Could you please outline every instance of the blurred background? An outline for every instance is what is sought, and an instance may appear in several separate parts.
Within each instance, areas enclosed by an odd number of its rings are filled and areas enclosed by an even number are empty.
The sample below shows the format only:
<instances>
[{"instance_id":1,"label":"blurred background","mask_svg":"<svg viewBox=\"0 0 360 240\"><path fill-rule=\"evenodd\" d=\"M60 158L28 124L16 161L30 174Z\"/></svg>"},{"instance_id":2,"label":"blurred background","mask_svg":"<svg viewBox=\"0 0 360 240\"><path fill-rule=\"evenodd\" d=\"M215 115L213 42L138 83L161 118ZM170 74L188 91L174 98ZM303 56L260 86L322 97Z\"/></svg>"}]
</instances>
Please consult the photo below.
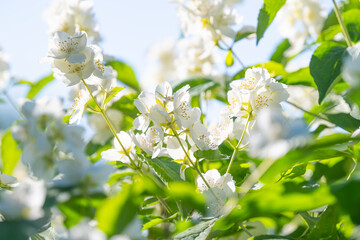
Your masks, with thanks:
<instances>
[{"instance_id":1,"label":"blurred background","mask_svg":"<svg viewBox=\"0 0 360 240\"><path fill-rule=\"evenodd\" d=\"M165 0L134 0L130 1L120 0L94 0L94 9L95 17L99 25L102 39L100 46L104 49L104 53L112 55L129 64L135 71L137 77L144 86L145 73L147 62L147 53L152 46L166 39L178 39L181 34L176 8L176 4ZM36 81L50 74L51 70L49 65L40 64L38 60L46 55L49 36L46 34L48 27L45 21L44 12L51 2L50 0L38 0L34 1L22 0L7 1L0 0L0 47L10 58L10 72L13 77L29 81ZM264 37L257 47L254 39L240 41L235 46L234 50L246 66L267 61L281 40L277 30L279 25L275 21L266 32ZM245 0L238 5L238 11L243 17L243 25L248 25L256 27L258 12L262 5L263 0ZM59 81L54 81L44 88L37 97L60 97L64 99L65 107L70 107L71 103L68 99L69 90ZM0 106L0 130L9 127L19 116L6 99ZM11 87L9 94L16 104L28 92L28 86L18 86ZM312 52L308 52L294 62L301 66L308 64ZM327 12L333 4L330 0L322 0L322 4ZM231 68L236 72L240 70L240 66L236 65Z\"/></svg>"}]
</instances>

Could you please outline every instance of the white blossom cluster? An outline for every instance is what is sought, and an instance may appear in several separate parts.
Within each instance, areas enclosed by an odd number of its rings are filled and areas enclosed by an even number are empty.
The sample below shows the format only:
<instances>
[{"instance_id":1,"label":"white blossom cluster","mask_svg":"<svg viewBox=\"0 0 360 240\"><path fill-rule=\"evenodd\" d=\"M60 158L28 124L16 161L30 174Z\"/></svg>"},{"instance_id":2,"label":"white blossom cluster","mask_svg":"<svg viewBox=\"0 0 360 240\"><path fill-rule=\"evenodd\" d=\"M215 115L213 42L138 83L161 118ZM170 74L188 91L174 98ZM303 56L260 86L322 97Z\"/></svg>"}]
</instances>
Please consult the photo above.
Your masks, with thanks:
<instances>
[{"instance_id":1,"label":"white blossom cluster","mask_svg":"<svg viewBox=\"0 0 360 240\"><path fill-rule=\"evenodd\" d=\"M184 80L198 77L209 78L216 80L220 79L221 75L217 67L220 57L218 52L214 51L213 45L206 42L201 38L197 37L191 37L187 38L182 38L176 41L168 39L161 42L153 46L150 50L148 56L148 60L149 64L146 71L143 81L145 88L149 88L162 82L167 81L173 85L175 85Z\"/></svg>"},{"instance_id":2,"label":"white blossom cluster","mask_svg":"<svg viewBox=\"0 0 360 240\"><path fill-rule=\"evenodd\" d=\"M27 167L31 177L35 179L45 180L51 185L65 187L77 186L78 185L90 192L103 192L105 183L110 174L113 170L110 165L98 163L93 165L88 159L84 152L85 144L83 140L83 129L77 126L66 126L61 123L64 116L61 101L57 99L51 100L41 99L36 101L26 100L21 106L21 112L24 116L24 120L17 124L13 129L13 137L19 142L22 149L21 160Z\"/></svg>"},{"instance_id":3,"label":"white blossom cluster","mask_svg":"<svg viewBox=\"0 0 360 240\"><path fill-rule=\"evenodd\" d=\"M324 11L318 0L287 0L284 6L280 10L277 18L279 25L279 33L285 38L289 39L291 46L285 53L289 57L294 55L298 53L303 49L307 39L310 37L314 40L316 40L320 33L323 26L325 20Z\"/></svg>"},{"instance_id":4,"label":"white blossom cluster","mask_svg":"<svg viewBox=\"0 0 360 240\"><path fill-rule=\"evenodd\" d=\"M268 108L280 108L280 102L285 101L289 96L285 85L277 82L275 79L271 78L269 73L266 69L253 67L253 68L246 70L245 76L245 80L236 80L230 83L231 90L227 93L229 105L222 112L223 116L235 117L233 133L237 139L240 139L246 124L250 121L247 131L251 130L253 123L254 125L253 117L257 115L262 110Z\"/></svg>"},{"instance_id":5,"label":"white blossom cluster","mask_svg":"<svg viewBox=\"0 0 360 240\"><path fill-rule=\"evenodd\" d=\"M232 26L240 24L242 20L242 18L234 7L235 4L242 1L236 0L175 0L179 4L178 11L178 17L179 15L182 31L185 36L197 36L202 38L207 42L212 42L216 44L220 40L228 42L235 38L236 33L232 28Z\"/></svg>"},{"instance_id":6,"label":"white blossom cluster","mask_svg":"<svg viewBox=\"0 0 360 240\"><path fill-rule=\"evenodd\" d=\"M90 41L97 42L101 40L98 30L99 28L94 18L93 7L93 2L90 0L53 0L45 13L45 19L48 23L49 27L48 33L51 35L57 32L65 32L71 35L73 35L78 32L82 31L86 32Z\"/></svg>"}]
</instances>

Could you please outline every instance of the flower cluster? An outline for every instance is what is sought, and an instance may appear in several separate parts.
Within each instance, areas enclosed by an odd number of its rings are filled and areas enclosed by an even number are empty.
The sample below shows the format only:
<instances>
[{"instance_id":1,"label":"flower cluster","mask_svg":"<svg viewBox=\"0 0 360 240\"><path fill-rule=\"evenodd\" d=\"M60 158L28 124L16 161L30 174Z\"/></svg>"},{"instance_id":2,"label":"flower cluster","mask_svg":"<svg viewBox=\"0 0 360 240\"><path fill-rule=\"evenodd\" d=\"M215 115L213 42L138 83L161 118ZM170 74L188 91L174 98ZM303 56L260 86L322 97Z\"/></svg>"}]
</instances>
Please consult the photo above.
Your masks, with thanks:
<instances>
[{"instance_id":1,"label":"flower cluster","mask_svg":"<svg viewBox=\"0 0 360 240\"><path fill-rule=\"evenodd\" d=\"M85 31L91 41L97 42L101 40L98 30L98 26L95 21L93 11L92 13L93 3L91 0L57 0L53 1L45 13L45 17L47 22L49 26L49 34L51 35L57 32L65 32L71 35L81 31Z\"/></svg>"},{"instance_id":2,"label":"flower cluster","mask_svg":"<svg viewBox=\"0 0 360 240\"><path fill-rule=\"evenodd\" d=\"M84 188L88 189L89 192L102 192L104 185L112 170L111 166L104 164L92 164L88 159L84 152L85 144L83 140L83 129L76 126L65 126L61 123L64 116L61 103L59 99L50 100L43 99L36 101L26 100L21 106L21 112L25 119L14 127L12 132L15 139L21 143L22 153L21 159L23 163L28 169L30 174L33 178L45 180L52 185L66 187L81 185Z\"/></svg>"},{"instance_id":3,"label":"flower cluster","mask_svg":"<svg viewBox=\"0 0 360 240\"><path fill-rule=\"evenodd\" d=\"M222 0L218 1L210 0L180 0L176 1L179 5L178 14L181 23L181 27L185 36L198 36L208 41L217 43L219 40L226 41L234 39L236 32L231 27L241 23L242 19L238 14L234 6L235 3L241 1L227 0Z\"/></svg>"},{"instance_id":4,"label":"flower cluster","mask_svg":"<svg viewBox=\"0 0 360 240\"><path fill-rule=\"evenodd\" d=\"M246 71L244 80L236 80L230 83L231 90L228 93L228 100L229 104L222 114L231 117L235 117L234 128L234 133L236 138L241 138L243 130L248 121L252 120L251 117L256 115L260 110L271 107L280 108L280 102L286 100L289 96L285 85L277 82L275 79L271 78L269 73L266 69L254 67ZM251 128L250 124L249 130Z\"/></svg>"},{"instance_id":5,"label":"flower cluster","mask_svg":"<svg viewBox=\"0 0 360 240\"><path fill-rule=\"evenodd\" d=\"M309 35L312 39L316 40L319 35L323 25L325 18L323 13L323 9L320 4L318 0L288 0L279 12L278 17L278 22L280 23L279 30L280 34L284 37L288 39L292 47L286 51L286 56L292 56L300 52L303 48Z\"/></svg>"},{"instance_id":6,"label":"flower cluster","mask_svg":"<svg viewBox=\"0 0 360 240\"><path fill-rule=\"evenodd\" d=\"M207 77L215 80L219 79L221 75L216 65L220 57L218 52L214 51L213 47L209 43L198 37L191 37L189 38L184 38L174 41L168 39L156 45L150 49L148 56L149 64L144 81L145 87L150 87L155 81L157 85L162 82L167 81L174 85L184 80L199 77Z\"/></svg>"}]
</instances>

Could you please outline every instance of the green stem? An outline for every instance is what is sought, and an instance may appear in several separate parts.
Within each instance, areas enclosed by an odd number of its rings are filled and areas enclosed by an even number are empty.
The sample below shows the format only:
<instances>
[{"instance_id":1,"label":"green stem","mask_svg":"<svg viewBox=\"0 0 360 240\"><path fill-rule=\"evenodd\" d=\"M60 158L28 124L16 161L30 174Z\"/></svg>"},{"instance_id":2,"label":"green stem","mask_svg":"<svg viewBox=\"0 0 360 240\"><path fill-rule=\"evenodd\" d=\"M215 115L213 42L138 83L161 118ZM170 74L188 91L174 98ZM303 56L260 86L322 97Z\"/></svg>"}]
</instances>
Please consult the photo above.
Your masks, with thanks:
<instances>
[{"instance_id":1,"label":"green stem","mask_svg":"<svg viewBox=\"0 0 360 240\"><path fill-rule=\"evenodd\" d=\"M229 165L227 169L226 173L229 173L230 170L234 160L237 152L244 138L248 125L250 121L251 115L251 113L249 113L248 116L243 132L241 137L238 143L234 149L233 153L231 157Z\"/></svg>"},{"instance_id":2,"label":"green stem","mask_svg":"<svg viewBox=\"0 0 360 240\"><path fill-rule=\"evenodd\" d=\"M136 167L136 165L134 161L131 157L127 150L122 143L119 138L114 127L113 126L110 120L103 109L103 108L100 107L96 100L87 84L84 79L80 79L82 80L82 82L88 91L92 99L95 103L100 112L100 113L103 117L112 133L117 140L123 150L125 154L129 159L132 164ZM141 169L139 169L139 170L142 174Z\"/></svg>"},{"instance_id":3,"label":"green stem","mask_svg":"<svg viewBox=\"0 0 360 240\"><path fill-rule=\"evenodd\" d=\"M243 183L240 187L240 189L242 197L246 195L253 186L263 175L272 165L276 160L277 159L267 159L261 163L250 175Z\"/></svg>"},{"instance_id":4,"label":"green stem","mask_svg":"<svg viewBox=\"0 0 360 240\"><path fill-rule=\"evenodd\" d=\"M294 103L290 102L286 100L285 102L306 113L310 115L328 122L331 123L328 119L319 115L306 110Z\"/></svg>"},{"instance_id":5,"label":"green stem","mask_svg":"<svg viewBox=\"0 0 360 240\"><path fill-rule=\"evenodd\" d=\"M333 1L335 13L340 26L344 35L346 43L347 43L348 47L354 46L353 45L351 41L351 39L347 30L343 22L343 20L341 14L335 1L336 0L331 0Z\"/></svg>"},{"instance_id":6,"label":"green stem","mask_svg":"<svg viewBox=\"0 0 360 240\"><path fill-rule=\"evenodd\" d=\"M204 182L206 186L207 186L209 190L216 199L220 202L222 202L222 200L217 197L210 186L201 172L196 165L191 159L185 148L182 143L180 138L176 130L172 127L169 128L173 131L174 135L177 139L188 160L189 160L192 166L198 173L201 178Z\"/></svg>"},{"instance_id":7,"label":"green stem","mask_svg":"<svg viewBox=\"0 0 360 240\"><path fill-rule=\"evenodd\" d=\"M100 113L103 117L112 133L117 140L123 150L135 169L136 170L138 171L140 175L144 176L144 174L141 169L142 168L138 168L134 161L129 154L117 135L116 131L113 126L110 120L103 109L103 108L100 107L92 93L90 89L83 78L82 80L81 78L82 82L88 91L93 101L94 101L100 112ZM171 210L167 204L160 196L156 196L159 201L168 212L171 216L172 215L172 211Z\"/></svg>"},{"instance_id":8,"label":"green stem","mask_svg":"<svg viewBox=\"0 0 360 240\"><path fill-rule=\"evenodd\" d=\"M245 232L251 237L255 236L248 231L248 230L243 224L239 223L239 225L243 230Z\"/></svg>"}]
</instances>

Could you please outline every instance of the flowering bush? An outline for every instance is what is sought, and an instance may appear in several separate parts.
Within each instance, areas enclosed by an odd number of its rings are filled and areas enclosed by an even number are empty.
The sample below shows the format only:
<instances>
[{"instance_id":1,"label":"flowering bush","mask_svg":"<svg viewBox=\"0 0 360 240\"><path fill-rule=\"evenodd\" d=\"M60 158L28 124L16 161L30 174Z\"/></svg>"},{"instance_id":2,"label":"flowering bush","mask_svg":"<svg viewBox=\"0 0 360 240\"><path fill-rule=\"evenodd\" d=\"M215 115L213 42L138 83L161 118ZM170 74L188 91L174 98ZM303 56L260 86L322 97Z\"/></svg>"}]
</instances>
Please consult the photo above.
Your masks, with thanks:
<instances>
[{"instance_id":1,"label":"flowering bush","mask_svg":"<svg viewBox=\"0 0 360 240\"><path fill-rule=\"evenodd\" d=\"M357 165L360 154L360 18L360 2L356 0L333 2L333 8L328 15L317 0L265 0L259 13L257 27L244 26L237 10L238 0L172 0L177 5L182 31L182 37L175 41L166 41L151 50L152 70L148 77L154 85L152 90L141 88L131 67L113 56L102 54L100 30L95 20L91 0L59 0L53 2L47 11L49 30L48 52L39 62L50 65L52 74L34 83L14 80L10 75L8 57L0 51L0 88L4 97L11 101L8 90L16 84L31 84L27 97L13 105L22 117L10 128L2 133L1 143L0 204L0 239L198 239L360 239L360 171ZM252 66L245 66L233 46L247 38L255 38L258 43L274 19L279 22L280 34L285 38L275 50L269 61ZM71 89L72 109L64 109L60 98L36 98L38 92L55 78ZM290 65L306 51L313 51L309 66L295 69ZM84 117L95 133L90 139L85 138L85 128L78 126ZM216 119L209 117L211 111L216 112Z\"/></svg>"}]
</instances>

